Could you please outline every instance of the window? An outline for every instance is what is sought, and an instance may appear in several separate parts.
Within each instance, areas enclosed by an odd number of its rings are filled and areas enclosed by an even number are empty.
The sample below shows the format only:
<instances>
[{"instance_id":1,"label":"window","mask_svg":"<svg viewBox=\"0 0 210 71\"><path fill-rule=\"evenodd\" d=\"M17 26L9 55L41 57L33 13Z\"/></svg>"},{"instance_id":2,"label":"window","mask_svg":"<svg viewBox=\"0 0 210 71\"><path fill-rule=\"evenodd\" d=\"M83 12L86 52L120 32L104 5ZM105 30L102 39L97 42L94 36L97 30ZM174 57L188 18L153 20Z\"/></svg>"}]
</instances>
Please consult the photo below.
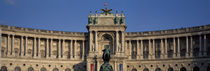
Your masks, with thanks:
<instances>
[{"instance_id":1,"label":"window","mask_svg":"<svg viewBox=\"0 0 210 71\"><path fill-rule=\"evenodd\" d=\"M34 71L34 70L31 66L30 68L29 66L28 71Z\"/></svg>"},{"instance_id":2,"label":"window","mask_svg":"<svg viewBox=\"0 0 210 71\"><path fill-rule=\"evenodd\" d=\"M15 71L21 71L21 68L19 67L15 67Z\"/></svg>"},{"instance_id":3,"label":"window","mask_svg":"<svg viewBox=\"0 0 210 71\"><path fill-rule=\"evenodd\" d=\"M39 70L42 71L47 71L46 68L43 67Z\"/></svg>"},{"instance_id":4,"label":"window","mask_svg":"<svg viewBox=\"0 0 210 71\"><path fill-rule=\"evenodd\" d=\"M6 66L2 66L0 71L7 71L7 67Z\"/></svg>"},{"instance_id":5,"label":"window","mask_svg":"<svg viewBox=\"0 0 210 71\"><path fill-rule=\"evenodd\" d=\"M138 44L134 43L134 41L130 42L132 43L132 59L136 59L137 57L137 45Z\"/></svg>"},{"instance_id":6,"label":"window","mask_svg":"<svg viewBox=\"0 0 210 71\"><path fill-rule=\"evenodd\" d=\"M71 71L71 69L67 68L66 67L65 71Z\"/></svg>"},{"instance_id":7,"label":"window","mask_svg":"<svg viewBox=\"0 0 210 71\"><path fill-rule=\"evenodd\" d=\"M173 71L173 68L169 67L168 70L169 71Z\"/></svg>"},{"instance_id":8,"label":"window","mask_svg":"<svg viewBox=\"0 0 210 71\"><path fill-rule=\"evenodd\" d=\"M59 71L58 68L54 68L53 71Z\"/></svg>"},{"instance_id":9,"label":"window","mask_svg":"<svg viewBox=\"0 0 210 71\"><path fill-rule=\"evenodd\" d=\"M161 69L160 68L156 68L156 70L154 71L161 71Z\"/></svg>"},{"instance_id":10,"label":"window","mask_svg":"<svg viewBox=\"0 0 210 71\"><path fill-rule=\"evenodd\" d=\"M135 68L133 68L132 71L137 71L137 69Z\"/></svg>"},{"instance_id":11,"label":"window","mask_svg":"<svg viewBox=\"0 0 210 71\"><path fill-rule=\"evenodd\" d=\"M149 46L148 42L150 41L143 41L143 57L144 59L148 59L149 53Z\"/></svg>"},{"instance_id":12,"label":"window","mask_svg":"<svg viewBox=\"0 0 210 71\"><path fill-rule=\"evenodd\" d=\"M183 67L179 70L182 71L186 71L186 69L187 68Z\"/></svg>"},{"instance_id":13,"label":"window","mask_svg":"<svg viewBox=\"0 0 210 71\"><path fill-rule=\"evenodd\" d=\"M157 41L155 44L155 58L160 58L161 52L161 48L160 50L161 45L160 47L160 41ZM154 41L155 41L155 40L154 39Z\"/></svg>"},{"instance_id":14,"label":"window","mask_svg":"<svg viewBox=\"0 0 210 71\"><path fill-rule=\"evenodd\" d=\"M195 66L193 69L193 71L199 71L199 67Z\"/></svg>"},{"instance_id":15,"label":"window","mask_svg":"<svg viewBox=\"0 0 210 71\"><path fill-rule=\"evenodd\" d=\"M150 69L146 68L142 71L150 71L148 70Z\"/></svg>"}]
</instances>

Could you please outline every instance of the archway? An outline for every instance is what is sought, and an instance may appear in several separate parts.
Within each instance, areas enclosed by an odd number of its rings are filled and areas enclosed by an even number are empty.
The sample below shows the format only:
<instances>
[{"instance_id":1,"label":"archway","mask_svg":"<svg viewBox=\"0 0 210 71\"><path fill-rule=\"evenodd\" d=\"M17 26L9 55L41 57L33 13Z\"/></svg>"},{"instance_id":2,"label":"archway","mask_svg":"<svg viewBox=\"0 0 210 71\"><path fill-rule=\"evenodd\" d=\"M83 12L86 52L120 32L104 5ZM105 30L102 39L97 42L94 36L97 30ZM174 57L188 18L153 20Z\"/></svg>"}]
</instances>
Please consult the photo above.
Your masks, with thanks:
<instances>
[{"instance_id":1,"label":"archway","mask_svg":"<svg viewBox=\"0 0 210 71\"><path fill-rule=\"evenodd\" d=\"M47 71L46 68L43 67L39 70L42 71Z\"/></svg>"},{"instance_id":2,"label":"archway","mask_svg":"<svg viewBox=\"0 0 210 71\"><path fill-rule=\"evenodd\" d=\"M6 66L2 66L0 71L7 71L7 67Z\"/></svg>"},{"instance_id":3,"label":"archway","mask_svg":"<svg viewBox=\"0 0 210 71\"><path fill-rule=\"evenodd\" d=\"M195 66L193 69L193 71L199 71L200 70L199 67Z\"/></svg>"},{"instance_id":4,"label":"archway","mask_svg":"<svg viewBox=\"0 0 210 71\"><path fill-rule=\"evenodd\" d=\"M137 69L135 68L133 68L132 71L137 71Z\"/></svg>"},{"instance_id":5,"label":"archway","mask_svg":"<svg viewBox=\"0 0 210 71\"><path fill-rule=\"evenodd\" d=\"M183 67L179 70L182 71L187 71L185 67Z\"/></svg>"},{"instance_id":6,"label":"archway","mask_svg":"<svg viewBox=\"0 0 210 71\"><path fill-rule=\"evenodd\" d=\"M150 71L148 70L150 69L146 68L142 71Z\"/></svg>"},{"instance_id":7,"label":"archway","mask_svg":"<svg viewBox=\"0 0 210 71\"><path fill-rule=\"evenodd\" d=\"M115 53L115 50L112 36L109 34L103 34L102 36L99 44L100 44L102 48L99 49L102 50L106 47L109 47L110 49L110 53L113 54Z\"/></svg>"},{"instance_id":8,"label":"archway","mask_svg":"<svg viewBox=\"0 0 210 71\"><path fill-rule=\"evenodd\" d=\"M168 70L169 71L173 71L173 68L169 67Z\"/></svg>"},{"instance_id":9,"label":"archway","mask_svg":"<svg viewBox=\"0 0 210 71\"><path fill-rule=\"evenodd\" d=\"M156 70L154 71L161 71L161 69L160 68L156 68Z\"/></svg>"},{"instance_id":10,"label":"archway","mask_svg":"<svg viewBox=\"0 0 210 71\"><path fill-rule=\"evenodd\" d=\"M34 70L31 66L30 68L29 66L28 71L34 71Z\"/></svg>"},{"instance_id":11,"label":"archway","mask_svg":"<svg viewBox=\"0 0 210 71\"><path fill-rule=\"evenodd\" d=\"M59 71L58 68L54 68L53 71Z\"/></svg>"},{"instance_id":12,"label":"archway","mask_svg":"<svg viewBox=\"0 0 210 71\"><path fill-rule=\"evenodd\" d=\"M19 67L15 67L15 71L21 71L21 68Z\"/></svg>"}]
</instances>

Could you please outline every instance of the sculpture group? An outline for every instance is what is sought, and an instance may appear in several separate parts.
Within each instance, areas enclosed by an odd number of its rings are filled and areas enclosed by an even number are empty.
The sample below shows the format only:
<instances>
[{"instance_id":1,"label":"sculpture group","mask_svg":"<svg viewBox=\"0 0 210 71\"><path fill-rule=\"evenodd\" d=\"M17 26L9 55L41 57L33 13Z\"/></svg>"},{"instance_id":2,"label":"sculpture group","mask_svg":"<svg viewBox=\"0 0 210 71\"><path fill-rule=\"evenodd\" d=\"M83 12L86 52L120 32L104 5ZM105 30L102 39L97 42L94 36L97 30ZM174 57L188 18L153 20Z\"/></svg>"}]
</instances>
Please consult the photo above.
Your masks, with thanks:
<instances>
[{"instance_id":1,"label":"sculpture group","mask_svg":"<svg viewBox=\"0 0 210 71\"><path fill-rule=\"evenodd\" d=\"M103 51L103 55L102 58L103 58L104 64L101 65L100 70L101 71L113 71L113 69L111 65L109 64L110 58L111 60L110 53L110 49L107 45Z\"/></svg>"}]
</instances>

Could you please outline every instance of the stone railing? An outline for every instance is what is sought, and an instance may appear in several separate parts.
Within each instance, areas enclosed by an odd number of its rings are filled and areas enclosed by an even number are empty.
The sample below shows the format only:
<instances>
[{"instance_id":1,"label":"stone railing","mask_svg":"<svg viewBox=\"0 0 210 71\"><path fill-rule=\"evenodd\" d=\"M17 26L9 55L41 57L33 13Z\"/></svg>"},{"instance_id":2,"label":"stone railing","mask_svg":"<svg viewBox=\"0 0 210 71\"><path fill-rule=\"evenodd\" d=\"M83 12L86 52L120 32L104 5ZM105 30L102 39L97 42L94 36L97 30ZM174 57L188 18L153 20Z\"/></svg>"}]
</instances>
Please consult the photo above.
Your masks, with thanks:
<instances>
[{"instance_id":1,"label":"stone railing","mask_svg":"<svg viewBox=\"0 0 210 71\"><path fill-rule=\"evenodd\" d=\"M2 29L2 31L12 31L19 32L28 33L41 34L56 35L61 35L76 36L85 36L86 34L86 32L67 32L59 31L45 30L35 29L27 28L17 27L4 25L0 25L0 29Z\"/></svg>"},{"instance_id":2,"label":"stone railing","mask_svg":"<svg viewBox=\"0 0 210 71\"><path fill-rule=\"evenodd\" d=\"M195 27L183 28L175 29L165 30L155 31L141 32L128 32L127 31L126 36L149 36L164 35L177 34L186 33L197 32L201 31L210 30L210 25L206 25L204 26L199 26Z\"/></svg>"}]
</instances>

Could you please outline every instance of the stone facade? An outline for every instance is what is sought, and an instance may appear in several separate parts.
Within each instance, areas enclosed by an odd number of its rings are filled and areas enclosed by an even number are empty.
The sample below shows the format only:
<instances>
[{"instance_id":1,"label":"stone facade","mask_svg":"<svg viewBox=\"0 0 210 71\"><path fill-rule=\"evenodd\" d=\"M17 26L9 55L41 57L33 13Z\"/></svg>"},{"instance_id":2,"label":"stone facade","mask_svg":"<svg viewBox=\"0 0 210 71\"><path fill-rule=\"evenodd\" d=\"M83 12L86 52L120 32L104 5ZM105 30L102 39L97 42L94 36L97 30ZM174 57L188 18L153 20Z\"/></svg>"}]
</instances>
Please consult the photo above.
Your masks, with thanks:
<instances>
[{"instance_id":1,"label":"stone facade","mask_svg":"<svg viewBox=\"0 0 210 71\"><path fill-rule=\"evenodd\" d=\"M119 14L118 13L105 15L106 14L90 14L88 17L88 22L87 26L88 32L68 32L56 31L33 29L0 25L1 33L1 63L1 70L14 71L78 71L98 71L102 63L103 65L102 55L102 51L107 44L110 48L112 53L110 63L115 71L210 71L210 25L187 28L176 29L156 31L142 32L125 32L126 28L125 17L123 13Z\"/></svg>"}]
</instances>

